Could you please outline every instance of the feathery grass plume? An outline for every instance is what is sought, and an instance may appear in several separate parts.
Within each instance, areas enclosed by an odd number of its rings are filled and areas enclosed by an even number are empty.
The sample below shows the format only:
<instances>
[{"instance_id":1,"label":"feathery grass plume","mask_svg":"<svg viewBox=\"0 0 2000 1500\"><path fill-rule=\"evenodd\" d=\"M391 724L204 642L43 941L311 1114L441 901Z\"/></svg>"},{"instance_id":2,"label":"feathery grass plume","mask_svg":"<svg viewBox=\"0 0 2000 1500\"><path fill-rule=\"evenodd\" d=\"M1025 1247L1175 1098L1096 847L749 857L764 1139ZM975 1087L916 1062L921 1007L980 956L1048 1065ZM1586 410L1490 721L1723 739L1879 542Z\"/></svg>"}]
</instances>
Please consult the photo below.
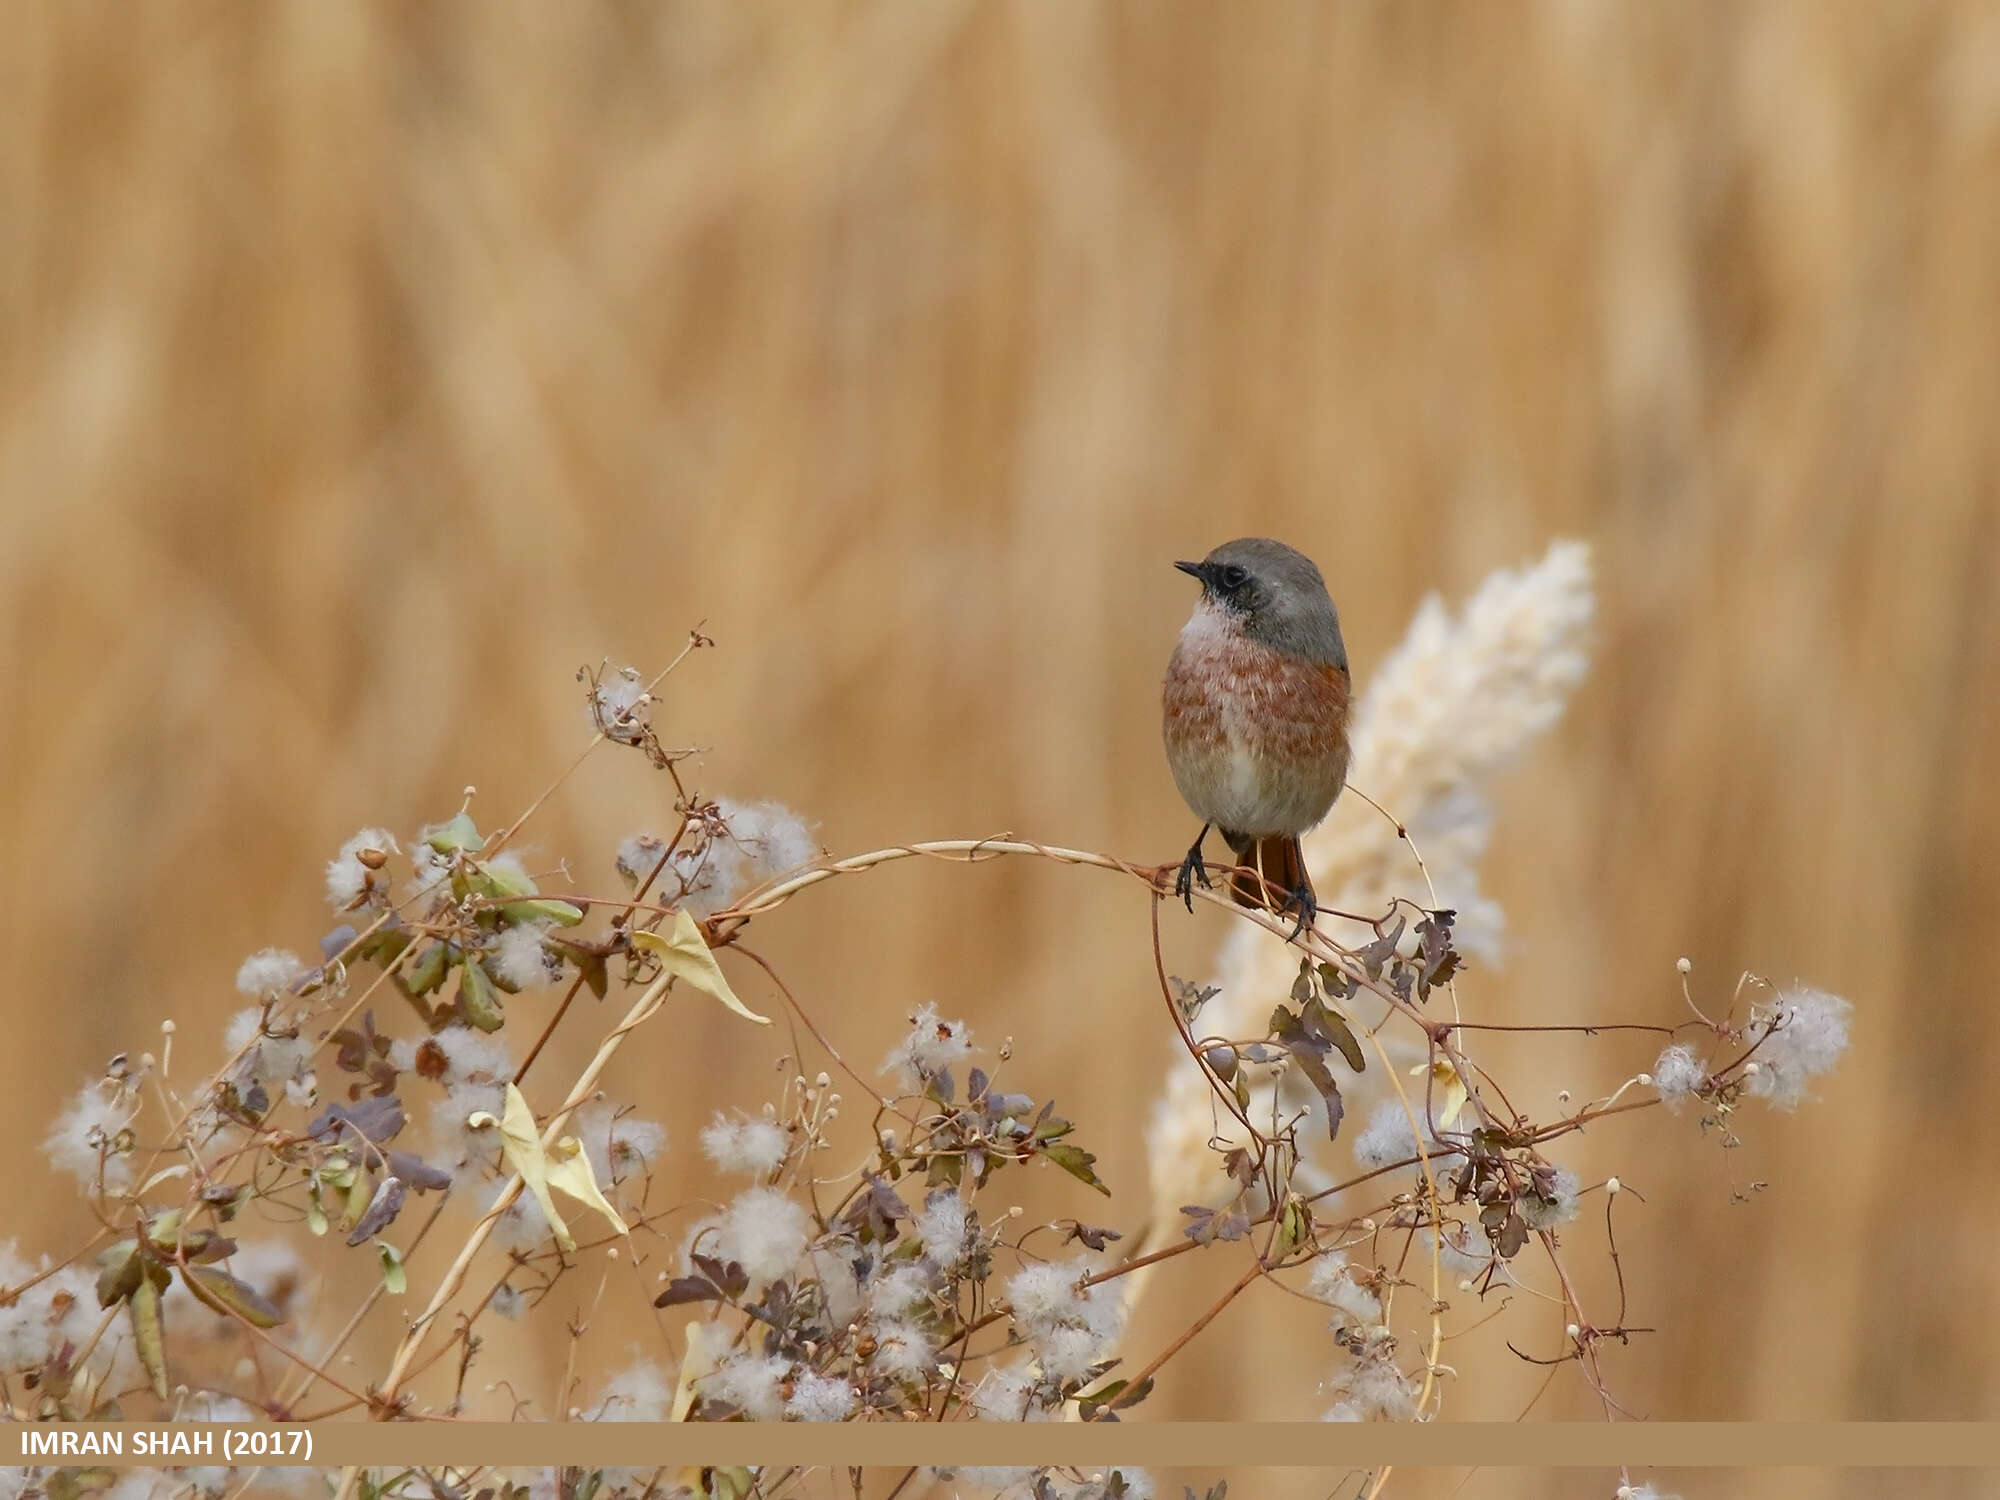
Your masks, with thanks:
<instances>
[{"instance_id":1,"label":"feathery grass plume","mask_svg":"<svg viewBox=\"0 0 2000 1500\"><path fill-rule=\"evenodd\" d=\"M1502 923L1500 905L1480 891L1477 864L1486 849L1492 820L1487 784L1537 736L1553 726L1585 672L1594 598L1589 548L1580 541L1558 540L1534 566L1493 572L1455 618L1434 594L1423 602L1401 644L1384 661L1359 704L1354 730L1352 782L1405 824L1436 888L1436 904L1459 913L1452 940L1462 952L1491 960L1498 956ZM1190 1058L1177 1052L1156 1111L1150 1146L1153 1245L1174 1234L1183 1204L1220 1202L1229 1182L1217 1165L1216 1145L1239 1145L1240 1124L1216 1107L1208 1084ZM1429 889L1394 825L1353 796L1302 843L1321 906L1360 913L1383 913L1397 897L1431 904ZM1285 996L1297 967L1297 952L1250 924L1234 924L1217 964L1218 995L1201 1014L1200 1029L1224 1037L1261 1034L1273 1004ZM1272 1088L1282 1088L1285 1105L1319 1111L1318 1099L1288 1072L1252 1087L1251 1118L1270 1118ZM1350 1092L1349 1116L1396 1096L1373 1067ZM1302 1162L1298 1184L1311 1191L1349 1174ZM1422 1056L1399 1037L1390 1052L1402 1064ZM1326 1150L1324 1129L1299 1133ZM1136 1296L1142 1277L1128 1277L1128 1298Z\"/></svg>"}]
</instances>

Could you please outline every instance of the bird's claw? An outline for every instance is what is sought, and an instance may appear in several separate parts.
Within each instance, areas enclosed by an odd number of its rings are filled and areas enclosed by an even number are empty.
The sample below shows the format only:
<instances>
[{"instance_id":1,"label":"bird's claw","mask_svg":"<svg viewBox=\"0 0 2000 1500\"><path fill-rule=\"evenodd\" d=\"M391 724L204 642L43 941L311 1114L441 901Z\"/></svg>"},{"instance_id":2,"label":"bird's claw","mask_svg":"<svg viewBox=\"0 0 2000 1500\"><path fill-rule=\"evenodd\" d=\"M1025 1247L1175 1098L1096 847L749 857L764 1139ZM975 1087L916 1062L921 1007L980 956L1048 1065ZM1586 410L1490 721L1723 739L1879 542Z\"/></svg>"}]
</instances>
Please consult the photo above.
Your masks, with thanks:
<instances>
[{"instance_id":1,"label":"bird's claw","mask_svg":"<svg viewBox=\"0 0 2000 1500\"><path fill-rule=\"evenodd\" d=\"M1199 842L1189 850L1179 868L1174 887L1175 895L1184 901L1189 912L1192 913L1193 885L1197 880L1204 889L1212 889L1212 883L1207 874Z\"/></svg>"},{"instance_id":2,"label":"bird's claw","mask_svg":"<svg viewBox=\"0 0 2000 1500\"><path fill-rule=\"evenodd\" d=\"M1314 894L1309 887L1302 885L1289 892L1285 901L1278 911L1280 917L1296 909L1298 913L1297 924L1287 938L1287 942L1295 942L1316 922L1317 904Z\"/></svg>"}]
</instances>

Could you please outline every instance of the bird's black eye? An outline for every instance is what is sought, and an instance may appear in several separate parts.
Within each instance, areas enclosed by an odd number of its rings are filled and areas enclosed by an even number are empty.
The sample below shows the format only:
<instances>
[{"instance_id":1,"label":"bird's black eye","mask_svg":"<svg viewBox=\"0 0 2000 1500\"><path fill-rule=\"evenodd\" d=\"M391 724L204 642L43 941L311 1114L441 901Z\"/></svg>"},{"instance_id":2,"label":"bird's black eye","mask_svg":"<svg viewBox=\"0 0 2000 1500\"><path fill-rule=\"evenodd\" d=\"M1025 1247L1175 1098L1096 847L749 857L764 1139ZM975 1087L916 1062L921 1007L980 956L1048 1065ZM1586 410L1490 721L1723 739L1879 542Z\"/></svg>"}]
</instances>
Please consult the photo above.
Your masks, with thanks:
<instances>
[{"instance_id":1,"label":"bird's black eye","mask_svg":"<svg viewBox=\"0 0 2000 1500\"><path fill-rule=\"evenodd\" d=\"M1217 575L1217 582L1223 590L1232 592L1241 588L1249 581L1249 572L1240 565L1231 564L1222 568Z\"/></svg>"}]
</instances>

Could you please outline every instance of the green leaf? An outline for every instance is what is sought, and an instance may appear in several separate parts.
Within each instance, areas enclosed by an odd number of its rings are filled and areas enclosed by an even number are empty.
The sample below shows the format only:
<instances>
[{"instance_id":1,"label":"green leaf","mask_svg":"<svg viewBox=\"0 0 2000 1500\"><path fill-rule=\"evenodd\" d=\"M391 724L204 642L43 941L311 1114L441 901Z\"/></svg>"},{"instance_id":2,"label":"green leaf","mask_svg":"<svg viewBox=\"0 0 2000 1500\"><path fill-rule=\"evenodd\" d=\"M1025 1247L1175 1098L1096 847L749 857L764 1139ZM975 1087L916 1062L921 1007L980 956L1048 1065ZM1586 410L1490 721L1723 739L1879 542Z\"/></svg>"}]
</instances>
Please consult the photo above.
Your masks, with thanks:
<instances>
[{"instance_id":1,"label":"green leaf","mask_svg":"<svg viewBox=\"0 0 2000 1500\"><path fill-rule=\"evenodd\" d=\"M390 1295L399 1296L404 1295L407 1289L407 1276L402 1257L395 1247L385 1241L377 1241L377 1247L381 1262L382 1277L385 1288Z\"/></svg>"},{"instance_id":2,"label":"green leaf","mask_svg":"<svg viewBox=\"0 0 2000 1500\"><path fill-rule=\"evenodd\" d=\"M537 883L523 871L507 863L468 869L464 878L468 891L492 899L525 898L506 902L496 909L509 922L548 920L566 926L578 925L583 919L582 909L570 903L541 896Z\"/></svg>"},{"instance_id":3,"label":"green leaf","mask_svg":"<svg viewBox=\"0 0 2000 1500\"><path fill-rule=\"evenodd\" d=\"M142 1279L142 1266L136 1239L119 1241L100 1256L101 1269L95 1285L100 1308L108 1308L130 1297Z\"/></svg>"},{"instance_id":4,"label":"green leaf","mask_svg":"<svg viewBox=\"0 0 2000 1500\"><path fill-rule=\"evenodd\" d=\"M345 1188L341 1217L342 1227L350 1227L358 1223L365 1213L373 1197L373 1188L367 1176L357 1171Z\"/></svg>"},{"instance_id":5,"label":"green leaf","mask_svg":"<svg viewBox=\"0 0 2000 1500\"><path fill-rule=\"evenodd\" d=\"M1154 1380L1149 1376L1133 1386L1129 1380L1122 1378L1111 1382L1085 1396L1078 1397L1079 1415L1085 1421L1092 1420L1100 1409L1124 1410L1139 1404L1153 1391Z\"/></svg>"},{"instance_id":6,"label":"green leaf","mask_svg":"<svg viewBox=\"0 0 2000 1500\"><path fill-rule=\"evenodd\" d=\"M1079 1180L1108 1197L1111 1191L1094 1172L1095 1155L1072 1144L1057 1141L1049 1143L1042 1148L1042 1153L1047 1159Z\"/></svg>"},{"instance_id":7,"label":"green leaf","mask_svg":"<svg viewBox=\"0 0 2000 1500\"><path fill-rule=\"evenodd\" d=\"M425 829L421 836L424 842L439 853L476 852L484 847L485 840L467 814L461 811L447 822Z\"/></svg>"},{"instance_id":8,"label":"green leaf","mask_svg":"<svg viewBox=\"0 0 2000 1500\"><path fill-rule=\"evenodd\" d=\"M1031 1133L1031 1139L1038 1144L1056 1140L1070 1133L1074 1128L1074 1124L1063 1117L1045 1114L1034 1126Z\"/></svg>"},{"instance_id":9,"label":"green leaf","mask_svg":"<svg viewBox=\"0 0 2000 1500\"><path fill-rule=\"evenodd\" d=\"M306 1212L309 1231L316 1237L322 1237L328 1233L329 1221L321 1201L320 1185L315 1179L311 1184Z\"/></svg>"},{"instance_id":10,"label":"green leaf","mask_svg":"<svg viewBox=\"0 0 2000 1500\"><path fill-rule=\"evenodd\" d=\"M402 927L384 927L361 939L353 951L355 957L385 966L399 956L414 939L413 933Z\"/></svg>"},{"instance_id":11,"label":"green leaf","mask_svg":"<svg viewBox=\"0 0 2000 1500\"><path fill-rule=\"evenodd\" d=\"M149 1217L144 1227L145 1238L152 1244L170 1252L178 1243L183 1213L178 1209L157 1211Z\"/></svg>"},{"instance_id":12,"label":"green leaf","mask_svg":"<svg viewBox=\"0 0 2000 1500\"><path fill-rule=\"evenodd\" d=\"M584 914L581 908L567 902L551 898L539 898L532 900L511 903L500 909L509 920L517 921L549 920L563 926L574 926L583 922Z\"/></svg>"},{"instance_id":13,"label":"green leaf","mask_svg":"<svg viewBox=\"0 0 2000 1500\"><path fill-rule=\"evenodd\" d=\"M445 944L434 942L422 951L403 975L404 987L413 995L424 995L436 989L443 983L448 967L448 952Z\"/></svg>"},{"instance_id":14,"label":"green leaf","mask_svg":"<svg viewBox=\"0 0 2000 1500\"><path fill-rule=\"evenodd\" d=\"M119 1477L119 1471L104 1467L51 1469L42 1485L48 1500L93 1500L112 1491Z\"/></svg>"},{"instance_id":15,"label":"green leaf","mask_svg":"<svg viewBox=\"0 0 2000 1500\"><path fill-rule=\"evenodd\" d=\"M479 865L472 875L473 887L488 897L524 897L539 894L538 885L525 871L511 863L496 863L489 865Z\"/></svg>"},{"instance_id":16,"label":"green leaf","mask_svg":"<svg viewBox=\"0 0 2000 1500\"><path fill-rule=\"evenodd\" d=\"M190 1265L182 1268L182 1282L196 1298L218 1312L239 1317L259 1328L270 1328L282 1321L282 1316L276 1307L256 1289L232 1275L215 1267Z\"/></svg>"},{"instance_id":17,"label":"green leaf","mask_svg":"<svg viewBox=\"0 0 2000 1500\"><path fill-rule=\"evenodd\" d=\"M133 1330L136 1352L150 1379L151 1388L159 1399L164 1400L169 1397L160 1289L148 1275L142 1278L127 1302Z\"/></svg>"},{"instance_id":18,"label":"green leaf","mask_svg":"<svg viewBox=\"0 0 2000 1500\"><path fill-rule=\"evenodd\" d=\"M483 1032L496 1032L504 1026L504 1018L498 991L480 962L469 955L459 966L460 978L458 997L460 1011L471 1026Z\"/></svg>"},{"instance_id":19,"label":"green leaf","mask_svg":"<svg viewBox=\"0 0 2000 1500\"><path fill-rule=\"evenodd\" d=\"M1309 1206L1294 1193L1288 1197L1281 1213L1279 1227L1273 1248L1275 1257L1280 1261L1311 1239L1312 1219Z\"/></svg>"}]
</instances>

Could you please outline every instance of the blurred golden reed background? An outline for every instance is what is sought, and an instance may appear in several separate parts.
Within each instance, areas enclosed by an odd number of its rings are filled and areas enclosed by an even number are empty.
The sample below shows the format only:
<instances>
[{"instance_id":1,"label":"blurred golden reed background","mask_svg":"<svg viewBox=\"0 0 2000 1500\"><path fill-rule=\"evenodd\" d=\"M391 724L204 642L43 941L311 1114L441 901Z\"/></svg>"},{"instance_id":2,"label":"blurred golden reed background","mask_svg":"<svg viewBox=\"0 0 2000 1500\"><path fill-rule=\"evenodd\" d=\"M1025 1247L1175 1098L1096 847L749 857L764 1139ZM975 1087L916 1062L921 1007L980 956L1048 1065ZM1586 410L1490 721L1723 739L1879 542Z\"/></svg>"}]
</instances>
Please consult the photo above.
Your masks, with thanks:
<instances>
[{"instance_id":1,"label":"blurred golden reed background","mask_svg":"<svg viewBox=\"0 0 2000 1500\"><path fill-rule=\"evenodd\" d=\"M1971 1418L1995 1409L1992 1158L2000 728L2000 11L1988 4L981 6L41 5L14 11L0 67L1 846L16 955L5 995L6 1236L49 1249L85 1228L80 1202L28 1149L89 1071L175 1016L184 1066L213 1063L239 957L325 930L320 866L355 828L445 817L469 782L487 824L524 807L588 737L575 668L604 656L661 666L697 620L718 641L673 678L659 719L668 740L705 746L696 785L798 806L833 851L1005 831L1152 860L1177 858L1192 831L1157 748L1158 675L1191 599L1170 561L1242 532L1286 537L1327 570L1363 687L1428 590L1451 598L1571 533L1593 543L1601 576L1598 663L1563 724L1506 782L1486 883L1510 913L1509 963L1470 976L1467 1005L1491 1019L1679 1019L1675 957L1716 997L1742 968L1814 981L1856 1002L1855 1045L1817 1101L1791 1119L1757 1111L1729 1164L1684 1114L1608 1121L1572 1159L1617 1161L1646 1196L1620 1234L1637 1321L1660 1329L1609 1363L1632 1408L1668 1417ZM1015 1086L1056 1094L1120 1195L1098 1218L1142 1208L1145 1116L1168 1055L1137 888L1101 875L1012 862L971 871L907 864L808 893L758 935L852 1057L878 1058L925 997L1016 1048ZM1233 1309L1176 1361L1144 1416L1311 1416L1330 1343L1275 1294ZM768 1097L769 1061L726 1016L692 1012L619 1059L614 1088L668 1122L679 1164L714 1106ZM553 800L530 843L600 890L618 837L666 809L664 779L607 750ZM1606 1036L1537 1048L1531 1107L1615 1085L1657 1048ZM1448 1415L1511 1418L1540 1379L1500 1350L1447 1395ZM1225 1271L1183 1263L1151 1293L1128 1346L1154 1350ZM1169 926L1170 960L1198 974L1225 927L1212 910ZM1595 1410L1567 1371L1535 1415ZM1732 1208L1724 1168L1773 1186ZM1465 1495L1554 1492L1486 1474ZM1849 1493L1827 1474L1797 1477L1786 1494Z\"/></svg>"}]
</instances>

